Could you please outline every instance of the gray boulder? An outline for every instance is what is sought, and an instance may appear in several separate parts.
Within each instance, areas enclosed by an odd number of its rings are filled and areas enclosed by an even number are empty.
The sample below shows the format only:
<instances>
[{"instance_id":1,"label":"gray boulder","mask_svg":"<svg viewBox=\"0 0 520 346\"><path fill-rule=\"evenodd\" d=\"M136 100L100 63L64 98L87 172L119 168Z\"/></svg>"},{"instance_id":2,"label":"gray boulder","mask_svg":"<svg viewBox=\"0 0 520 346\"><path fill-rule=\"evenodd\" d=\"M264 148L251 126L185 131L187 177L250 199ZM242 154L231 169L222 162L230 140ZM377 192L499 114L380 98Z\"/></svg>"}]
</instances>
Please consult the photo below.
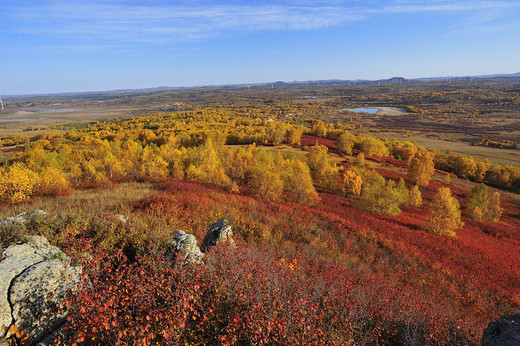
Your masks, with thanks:
<instances>
[{"instance_id":1,"label":"gray boulder","mask_svg":"<svg viewBox=\"0 0 520 346\"><path fill-rule=\"evenodd\" d=\"M226 219L221 219L221 220L211 225L211 226L205 237L201 246L201 252L207 252L210 248L219 244L226 243L232 246L236 246L233 236L232 228Z\"/></svg>"},{"instance_id":2,"label":"gray boulder","mask_svg":"<svg viewBox=\"0 0 520 346\"><path fill-rule=\"evenodd\" d=\"M69 291L77 289L80 281L81 269L71 265L70 258L54 246L51 246L43 236L29 236L24 244L10 246L1 253L3 259L0 263L0 344L7 343L9 339L28 337L25 342L33 343L43 338L63 322L66 312L62 311L61 303Z\"/></svg>"},{"instance_id":3,"label":"gray boulder","mask_svg":"<svg viewBox=\"0 0 520 346\"><path fill-rule=\"evenodd\" d=\"M129 218L127 218L129 217L121 214L115 214L114 217L114 219L118 222L123 224L127 222Z\"/></svg>"},{"instance_id":4,"label":"gray boulder","mask_svg":"<svg viewBox=\"0 0 520 346\"><path fill-rule=\"evenodd\" d=\"M18 224L23 225L30 219L40 217L45 217L49 215L44 211L42 210L35 210L37 211L29 212L23 212L14 217L8 217L4 219L0 220L0 226L2 225L6 225L10 223L14 223Z\"/></svg>"},{"instance_id":5,"label":"gray boulder","mask_svg":"<svg viewBox=\"0 0 520 346\"><path fill-rule=\"evenodd\" d=\"M194 235L186 233L181 230L175 232L175 237L172 241L167 244L167 248L166 252L165 257L170 260L175 259L179 257L183 264L200 263L204 255L200 250L197 244L197 241Z\"/></svg>"},{"instance_id":6,"label":"gray boulder","mask_svg":"<svg viewBox=\"0 0 520 346\"><path fill-rule=\"evenodd\" d=\"M520 313L508 316L504 316L495 321L490 323L483 333L482 344L484 346L516 346L520 345Z\"/></svg>"},{"instance_id":7,"label":"gray boulder","mask_svg":"<svg viewBox=\"0 0 520 346\"><path fill-rule=\"evenodd\" d=\"M167 242L165 255L166 259L171 260L179 258L183 264L201 263L204 256L204 252L208 251L210 248L219 244L226 243L232 246L236 246L233 237L232 228L225 219L222 219L211 226L204 239L201 248L198 247L196 239L194 235L186 233L181 230L175 232L175 236L173 240L168 243Z\"/></svg>"}]
</instances>

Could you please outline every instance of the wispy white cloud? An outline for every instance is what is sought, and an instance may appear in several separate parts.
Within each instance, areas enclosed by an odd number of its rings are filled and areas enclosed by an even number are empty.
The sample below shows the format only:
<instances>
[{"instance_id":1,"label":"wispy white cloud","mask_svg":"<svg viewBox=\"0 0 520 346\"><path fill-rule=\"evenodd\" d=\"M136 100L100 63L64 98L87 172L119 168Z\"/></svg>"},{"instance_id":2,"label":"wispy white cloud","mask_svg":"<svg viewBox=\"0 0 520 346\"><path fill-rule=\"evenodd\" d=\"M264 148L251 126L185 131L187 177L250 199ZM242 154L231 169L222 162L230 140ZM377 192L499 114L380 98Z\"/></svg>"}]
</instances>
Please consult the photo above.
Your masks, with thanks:
<instances>
[{"instance_id":1,"label":"wispy white cloud","mask_svg":"<svg viewBox=\"0 0 520 346\"><path fill-rule=\"evenodd\" d=\"M437 0L352 1L333 0L325 1L291 0L284 5L267 3L262 5L239 5L232 3L224 5L166 5L162 4L148 5L123 4L115 5L109 2L85 3L55 2L37 6L21 6L13 8L6 14L15 24L15 29L26 34L39 34L70 38L75 36L82 41L94 40L133 42L193 41L233 32L244 32L274 30L310 30L338 26L371 18L375 16L425 12L475 12L485 14L490 11L515 9L520 7L518 2L477 1L461 0Z\"/></svg>"},{"instance_id":2,"label":"wispy white cloud","mask_svg":"<svg viewBox=\"0 0 520 346\"><path fill-rule=\"evenodd\" d=\"M471 21L467 23L463 23L457 26L448 32L447 32L445 36L451 36L470 35L474 36L479 35L479 36L488 34L495 35L514 32L515 33L520 33L520 21L513 21L504 23L499 21L490 20L486 21Z\"/></svg>"}]
</instances>

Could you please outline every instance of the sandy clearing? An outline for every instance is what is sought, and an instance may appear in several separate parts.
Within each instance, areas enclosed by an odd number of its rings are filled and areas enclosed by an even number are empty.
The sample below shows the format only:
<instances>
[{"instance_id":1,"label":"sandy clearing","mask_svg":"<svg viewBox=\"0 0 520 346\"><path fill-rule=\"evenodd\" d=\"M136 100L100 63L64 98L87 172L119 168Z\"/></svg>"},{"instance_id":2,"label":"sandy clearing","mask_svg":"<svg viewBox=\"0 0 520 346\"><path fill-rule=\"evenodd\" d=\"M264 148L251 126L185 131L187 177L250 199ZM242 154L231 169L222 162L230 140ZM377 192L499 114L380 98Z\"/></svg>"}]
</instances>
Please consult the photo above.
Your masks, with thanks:
<instances>
[{"instance_id":1,"label":"sandy clearing","mask_svg":"<svg viewBox=\"0 0 520 346\"><path fill-rule=\"evenodd\" d=\"M375 113L378 115L404 115L409 113L404 109L402 108L393 107L376 107L380 109Z\"/></svg>"}]
</instances>

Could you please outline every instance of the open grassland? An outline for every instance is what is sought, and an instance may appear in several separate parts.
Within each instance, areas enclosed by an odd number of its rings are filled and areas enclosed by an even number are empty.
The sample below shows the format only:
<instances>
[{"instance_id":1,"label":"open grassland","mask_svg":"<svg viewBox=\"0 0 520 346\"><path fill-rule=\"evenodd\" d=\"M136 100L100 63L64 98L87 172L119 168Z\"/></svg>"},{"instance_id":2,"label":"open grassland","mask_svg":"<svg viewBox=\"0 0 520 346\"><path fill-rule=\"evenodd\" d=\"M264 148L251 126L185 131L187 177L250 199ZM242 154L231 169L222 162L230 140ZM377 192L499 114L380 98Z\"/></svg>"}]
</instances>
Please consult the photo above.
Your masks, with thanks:
<instances>
[{"instance_id":1,"label":"open grassland","mask_svg":"<svg viewBox=\"0 0 520 346\"><path fill-rule=\"evenodd\" d=\"M426 133L422 131L417 133L409 131L405 134L397 132L382 132L377 130L373 130L369 132L379 137L385 137L389 139L397 138L401 140L405 140L430 149L435 149L444 152L449 151L456 154L473 156L485 160L489 160L504 165L509 165L520 166L520 149L503 149L473 145L470 143L453 139L448 136L430 133ZM356 131L361 134L366 131Z\"/></svg>"},{"instance_id":2,"label":"open grassland","mask_svg":"<svg viewBox=\"0 0 520 346\"><path fill-rule=\"evenodd\" d=\"M149 183L123 183L110 187L102 187L91 189L77 191L69 195L50 197L42 197L36 198L27 203L11 205L5 204L0 204L0 218L14 216L28 210L44 210L55 215L61 213L94 216L99 215L105 212L120 213L125 213L124 206L130 203L149 196L158 191Z\"/></svg>"},{"instance_id":3,"label":"open grassland","mask_svg":"<svg viewBox=\"0 0 520 346\"><path fill-rule=\"evenodd\" d=\"M0 137L11 135L37 135L56 128L57 125L61 125L66 129L78 128L87 124L92 121L110 118L115 118L135 114L139 114L140 109L135 106L88 105L76 104L68 105L44 105L37 107L23 107L17 110L0 111Z\"/></svg>"}]
</instances>

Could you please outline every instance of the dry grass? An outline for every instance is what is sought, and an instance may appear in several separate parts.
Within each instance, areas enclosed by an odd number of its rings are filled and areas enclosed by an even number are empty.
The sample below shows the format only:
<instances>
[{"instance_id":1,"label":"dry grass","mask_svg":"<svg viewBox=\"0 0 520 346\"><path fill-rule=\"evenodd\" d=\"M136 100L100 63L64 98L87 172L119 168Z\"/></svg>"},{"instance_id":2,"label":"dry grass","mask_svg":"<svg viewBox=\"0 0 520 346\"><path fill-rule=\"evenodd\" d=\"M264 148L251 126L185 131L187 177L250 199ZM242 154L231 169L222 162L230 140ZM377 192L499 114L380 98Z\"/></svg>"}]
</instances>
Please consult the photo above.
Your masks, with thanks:
<instances>
[{"instance_id":1,"label":"dry grass","mask_svg":"<svg viewBox=\"0 0 520 346\"><path fill-rule=\"evenodd\" d=\"M432 138L432 133L418 132L410 132L407 136L402 133L389 131L384 133L384 136L390 139L395 138L412 142L430 149L436 149L442 152L450 151L456 154L472 156L481 159L487 159L493 162L504 165L511 165L520 167L520 150L514 149L503 149L480 146L474 146L469 143L458 140L459 134L442 133L442 135L436 134L439 138Z\"/></svg>"},{"instance_id":2,"label":"dry grass","mask_svg":"<svg viewBox=\"0 0 520 346\"><path fill-rule=\"evenodd\" d=\"M110 210L124 214L128 204L151 195L157 192L150 183L134 183L128 183L120 184L114 187L79 191L71 195L66 196L37 198L25 204L11 205L0 205L0 219L6 217L13 216L25 211L31 211L41 209L51 214L66 213L85 216L97 215L105 211Z\"/></svg>"},{"instance_id":3,"label":"dry grass","mask_svg":"<svg viewBox=\"0 0 520 346\"><path fill-rule=\"evenodd\" d=\"M0 137L13 135L15 134L34 135L48 131L48 127L53 125L71 123L82 123L101 119L122 117L131 115L144 110L140 107L132 105L112 105L104 104L100 105L94 104L90 104L81 102L58 105L47 104L42 104L32 107L23 107L19 109L15 108L0 112ZM25 131L23 129L32 128L47 128L47 130Z\"/></svg>"},{"instance_id":4,"label":"dry grass","mask_svg":"<svg viewBox=\"0 0 520 346\"><path fill-rule=\"evenodd\" d=\"M131 248L142 253L157 253L160 249L160 245L165 243L171 236L173 229L160 215L135 215L130 205L134 202L150 196L158 192L151 183L132 183L121 184L117 186L80 191L68 196L38 198L24 204L14 205L0 205L0 219L18 214L25 211L29 212L40 209L50 214L49 218L45 217L40 219L32 220L24 226L15 223L0 226L0 249L23 240L27 234L40 234L46 237L51 244L59 246L68 236L83 232L89 234L94 245L101 247L106 251L114 251L114 249ZM121 223L119 219L112 216L116 213L129 216L128 222Z\"/></svg>"}]
</instances>

